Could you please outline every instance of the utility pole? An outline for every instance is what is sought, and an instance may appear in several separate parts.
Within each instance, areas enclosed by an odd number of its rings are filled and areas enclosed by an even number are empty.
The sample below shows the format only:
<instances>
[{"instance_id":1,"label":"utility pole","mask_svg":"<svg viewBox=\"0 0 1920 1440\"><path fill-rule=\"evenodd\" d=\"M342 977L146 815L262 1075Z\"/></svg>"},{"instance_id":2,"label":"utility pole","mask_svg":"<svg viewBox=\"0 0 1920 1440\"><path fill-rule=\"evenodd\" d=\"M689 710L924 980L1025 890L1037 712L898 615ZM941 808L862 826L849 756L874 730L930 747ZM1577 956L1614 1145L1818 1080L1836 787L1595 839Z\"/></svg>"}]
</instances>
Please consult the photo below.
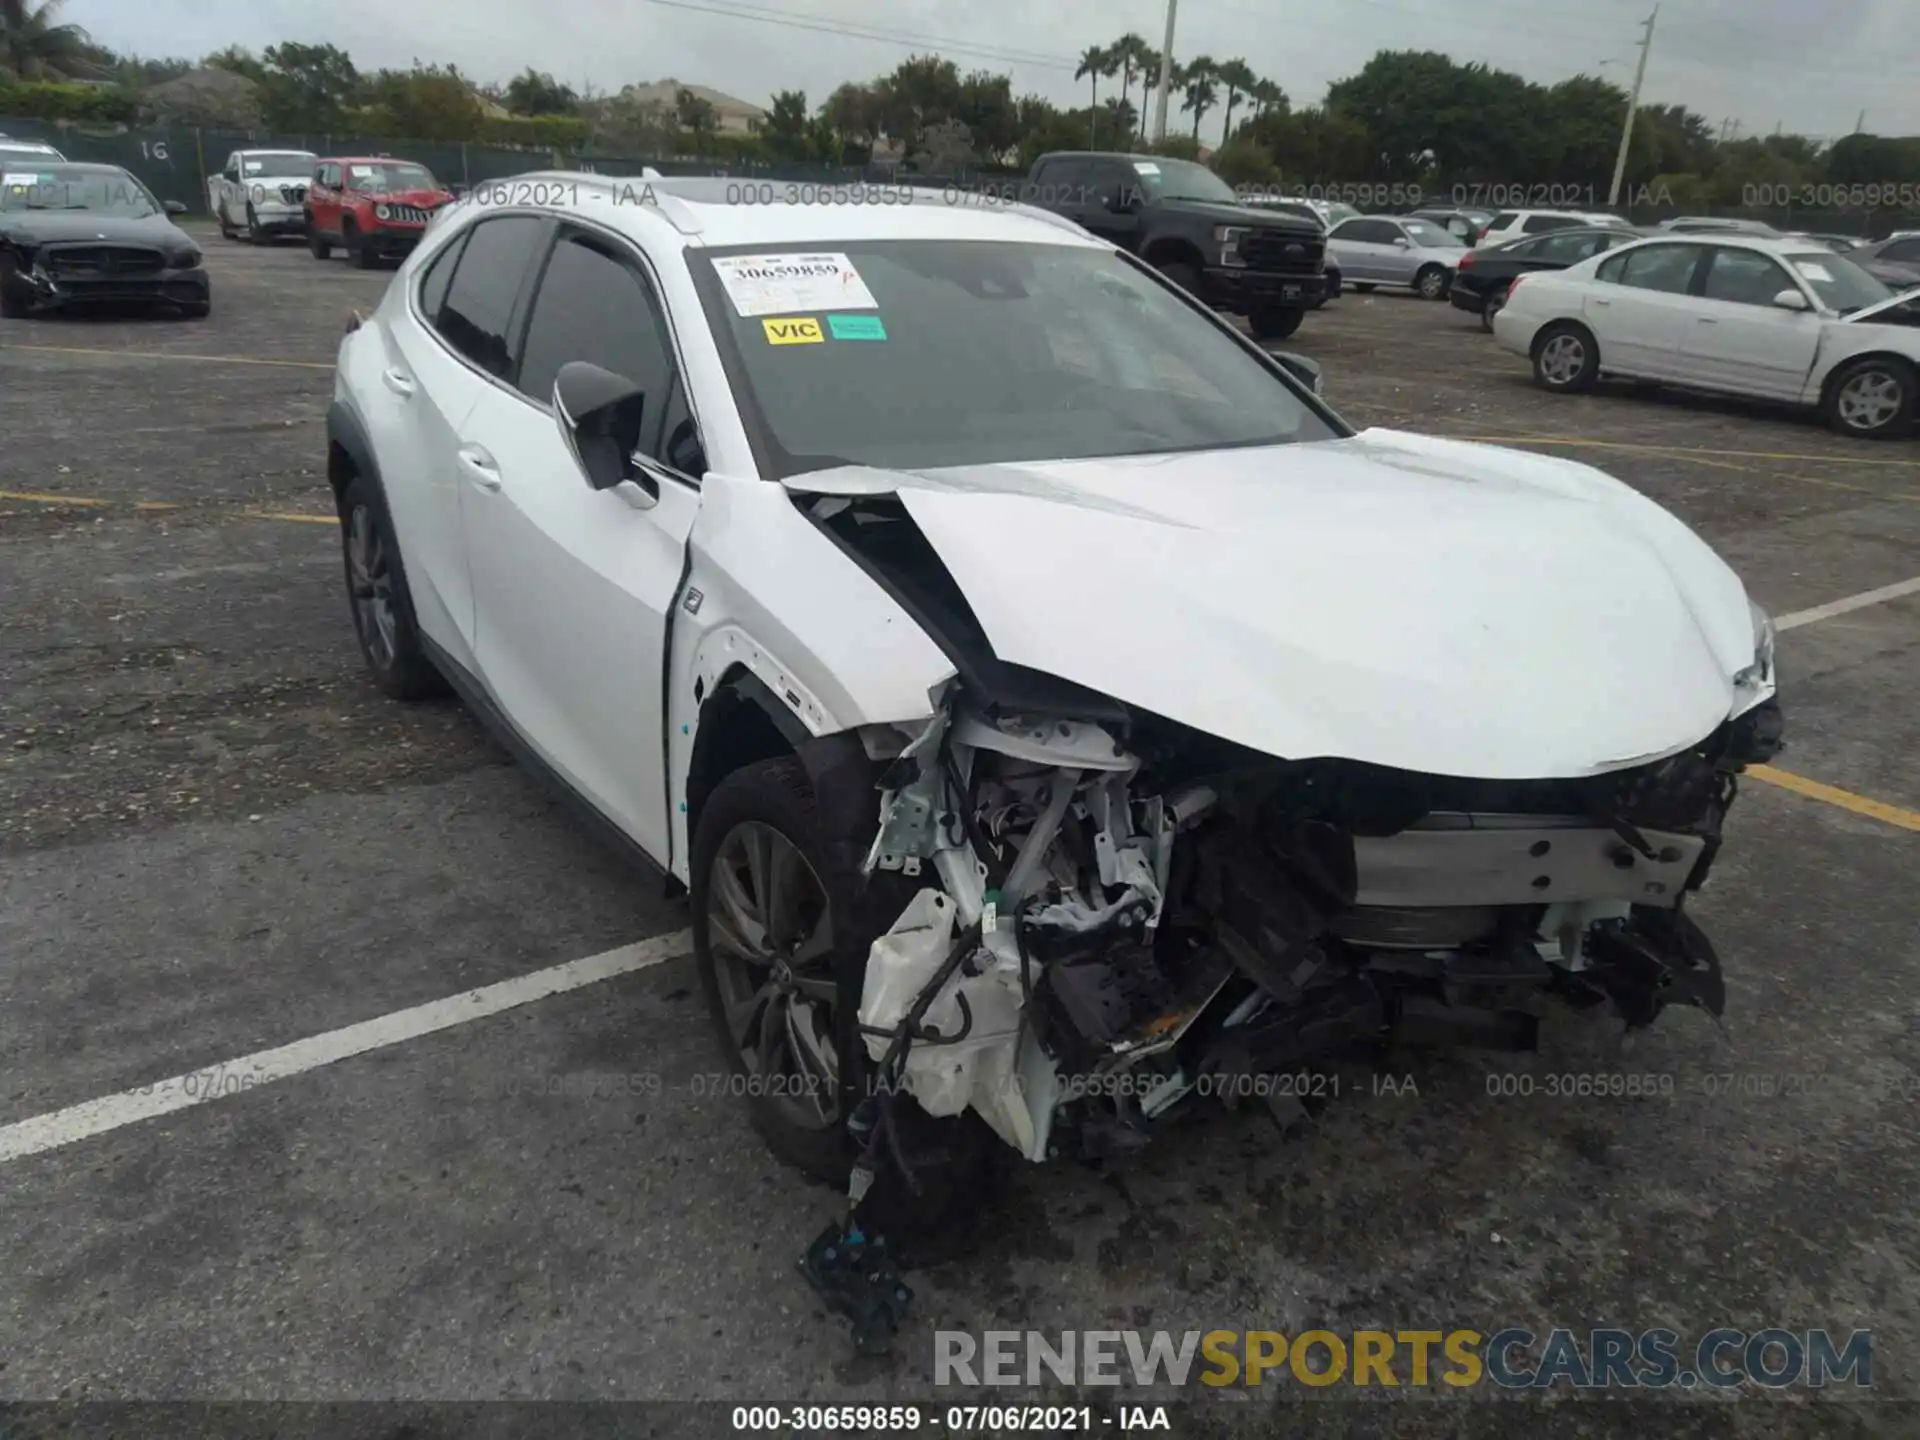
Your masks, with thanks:
<instances>
[{"instance_id":1,"label":"utility pole","mask_svg":"<svg viewBox=\"0 0 1920 1440\"><path fill-rule=\"evenodd\" d=\"M1644 25L1645 33L1640 46L1640 52L1608 201L1609 207L1617 207L1624 177L1636 114L1659 8L1657 4Z\"/></svg>"},{"instance_id":2,"label":"utility pole","mask_svg":"<svg viewBox=\"0 0 1920 1440\"><path fill-rule=\"evenodd\" d=\"M1866 110L1862 109L1859 113L1856 123L1854 134L1858 134L1863 133Z\"/></svg>"},{"instance_id":3,"label":"utility pole","mask_svg":"<svg viewBox=\"0 0 1920 1440\"><path fill-rule=\"evenodd\" d=\"M1177 0L1167 0L1167 13L1156 99L1155 144L1165 143L1168 112L1169 90L1173 65L1173 51Z\"/></svg>"}]
</instances>

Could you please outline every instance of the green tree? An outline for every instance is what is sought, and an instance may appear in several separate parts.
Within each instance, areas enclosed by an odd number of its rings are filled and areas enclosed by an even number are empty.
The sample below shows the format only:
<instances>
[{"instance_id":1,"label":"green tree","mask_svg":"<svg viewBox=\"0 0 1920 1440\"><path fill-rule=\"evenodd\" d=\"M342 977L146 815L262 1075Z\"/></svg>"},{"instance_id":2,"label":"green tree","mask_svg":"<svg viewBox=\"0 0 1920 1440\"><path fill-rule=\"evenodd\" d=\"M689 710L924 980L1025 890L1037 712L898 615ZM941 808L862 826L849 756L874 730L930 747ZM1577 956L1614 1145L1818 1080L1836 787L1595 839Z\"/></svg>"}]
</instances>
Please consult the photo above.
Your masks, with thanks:
<instances>
[{"instance_id":1,"label":"green tree","mask_svg":"<svg viewBox=\"0 0 1920 1440\"><path fill-rule=\"evenodd\" d=\"M1250 97L1260 81L1243 59L1233 58L1216 66L1216 80L1225 90L1222 145L1233 137L1233 114L1241 97Z\"/></svg>"},{"instance_id":2,"label":"green tree","mask_svg":"<svg viewBox=\"0 0 1920 1440\"><path fill-rule=\"evenodd\" d=\"M266 48L261 57L257 80L261 87L262 121L268 129L286 132L323 133L345 129L347 112L361 99L362 79L349 55L333 45L291 42ZM372 97L379 101L400 93L400 81L392 80L385 95ZM473 122L477 125L479 113L477 102L473 103ZM237 59L229 68L247 74ZM405 76L408 72L381 72L386 76ZM390 133L417 136L418 132L402 130ZM413 101L407 100L402 107L412 113Z\"/></svg>"},{"instance_id":3,"label":"green tree","mask_svg":"<svg viewBox=\"0 0 1920 1440\"><path fill-rule=\"evenodd\" d=\"M1127 32L1107 47L1108 54L1118 61L1118 71L1121 82L1121 100L1130 104L1134 79L1142 70L1145 58L1152 53L1147 41L1136 32Z\"/></svg>"},{"instance_id":4,"label":"green tree","mask_svg":"<svg viewBox=\"0 0 1920 1440\"><path fill-rule=\"evenodd\" d=\"M514 114L528 116L551 115L574 115L578 110L580 98L571 86L559 81L552 75L529 67L507 84L504 95L505 106Z\"/></svg>"},{"instance_id":5,"label":"green tree","mask_svg":"<svg viewBox=\"0 0 1920 1440\"><path fill-rule=\"evenodd\" d=\"M59 22L57 18L66 0L41 0L37 7L28 0L0 0L0 68L20 80L51 79L83 75L90 71L93 48L87 32L77 24Z\"/></svg>"},{"instance_id":6,"label":"green tree","mask_svg":"<svg viewBox=\"0 0 1920 1440\"><path fill-rule=\"evenodd\" d=\"M1098 80L1103 77L1111 78L1120 70L1120 59L1107 47L1094 45L1086 48L1082 53L1074 76L1076 80L1086 78L1090 81L1089 131L1092 144L1097 146L1097 122L1095 118L1099 103L1098 94Z\"/></svg>"},{"instance_id":7,"label":"green tree","mask_svg":"<svg viewBox=\"0 0 1920 1440\"><path fill-rule=\"evenodd\" d=\"M813 148L806 97L802 91L786 90L774 94L761 133L768 151L777 158L796 161L810 158Z\"/></svg>"},{"instance_id":8,"label":"green tree","mask_svg":"<svg viewBox=\"0 0 1920 1440\"><path fill-rule=\"evenodd\" d=\"M692 135L695 153L704 156L710 147L710 143L718 128L718 115L712 103L686 88L682 88L676 93L674 117L680 127Z\"/></svg>"},{"instance_id":9,"label":"green tree","mask_svg":"<svg viewBox=\"0 0 1920 1440\"><path fill-rule=\"evenodd\" d=\"M1021 135L1017 106L1012 93L1010 76L981 70L969 73L961 83L957 116L968 128L974 148L984 157L996 163L1003 163L1016 151Z\"/></svg>"},{"instance_id":10,"label":"green tree","mask_svg":"<svg viewBox=\"0 0 1920 1440\"><path fill-rule=\"evenodd\" d=\"M266 68L253 52L236 44L205 56L200 63L202 67L226 70L250 80L257 84L264 84L266 77Z\"/></svg>"},{"instance_id":11,"label":"green tree","mask_svg":"<svg viewBox=\"0 0 1920 1440\"><path fill-rule=\"evenodd\" d=\"M883 128L881 99L872 85L848 82L837 87L822 107L822 118L836 135L840 154L856 156L864 164Z\"/></svg>"},{"instance_id":12,"label":"green tree","mask_svg":"<svg viewBox=\"0 0 1920 1440\"><path fill-rule=\"evenodd\" d=\"M1254 107L1254 118L1259 119L1276 112L1286 112L1290 102L1284 91L1274 80L1263 78L1257 80L1251 92Z\"/></svg>"},{"instance_id":13,"label":"green tree","mask_svg":"<svg viewBox=\"0 0 1920 1440\"><path fill-rule=\"evenodd\" d=\"M1200 56L1180 67L1176 76L1170 77L1171 82L1179 87L1182 93L1181 111L1193 113L1194 118L1192 138L1198 144L1200 126L1205 113L1218 103L1217 67L1210 57Z\"/></svg>"},{"instance_id":14,"label":"green tree","mask_svg":"<svg viewBox=\"0 0 1920 1440\"><path fill-rule=\"evenodd\" d=\"M1147 49L1142 52L1139 62L1142 84L1141 116L1139 133L1142 140L1147 138L1148 115L1152 110L1152 95L1158 90L1162 58L1158 50Z\"/></svg>"},{"instance_id":15,"label":"green tree","mask_svg":"<svg viewBox=\"0 0 1920 1440\"><path fill-rule=\"evenodd\" d=\"M378 133L395 138L459 141L473 139L480 134L485 113L469 81L452 65L423 66L417 59L409 71L381 70L365 87L369 103L367 117Z\"/></svg>"},{"instance_id":16,"label":"green tree","mask_svg":"<svg viewBox=\"0 0 1920 1440\"><path fill-rule=\"evenodd\" d=\"M963 84L955 63L932 55L916 55L898 65L895 70L871 87L878 98L881 129L909 155L921 149L923 130L957 117L961 107Z\"/></svg>"}]
</instances>

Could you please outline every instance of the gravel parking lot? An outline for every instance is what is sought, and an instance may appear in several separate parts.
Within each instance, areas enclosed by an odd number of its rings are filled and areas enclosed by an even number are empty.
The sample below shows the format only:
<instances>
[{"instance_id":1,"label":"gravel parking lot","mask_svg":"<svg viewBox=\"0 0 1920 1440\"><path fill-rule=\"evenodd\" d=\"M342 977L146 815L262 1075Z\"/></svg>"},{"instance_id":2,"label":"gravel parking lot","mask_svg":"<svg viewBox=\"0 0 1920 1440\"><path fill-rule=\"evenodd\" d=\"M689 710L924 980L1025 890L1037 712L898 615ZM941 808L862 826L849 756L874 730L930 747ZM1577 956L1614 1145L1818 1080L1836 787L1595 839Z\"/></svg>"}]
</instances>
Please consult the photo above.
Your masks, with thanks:
<instances>
[{"instance_id":1,"label":"gravel parking lot","mask_svg":"<svg viewBox=\"0 0 1920 1440\"><path fill-rule=\"evenodd\" d=\"M1677 1010L1629 1047L1602 1027L1549 1029L1538 1056L1392 1057L1386 1091L1362 1069L1306 1133L1283 1139L1259 1106L1177 1130L1120 1172L1058 1167L1019 1173L975 1230L915 1256L916 1310L896 1356L862 1361L793 1269L835 1202L773 1162L713 1080L720 1068L684 944L685 911L606 854L453 703L396 707L365 682L350 631L323 463L334 344L351 307L371 307L389 276L207 236L216 310L205 323L132 317L6 322L0 344L0 1127L645 940L664 962L309 1069L276 1083L12 1158L0 1133L0 1399L889 1401L932 1398L934 1329L1399 1329L1873 1329L1873 1400L1804 1391L1665 1394L1647 1433L1897 1435L1919 1425L1920 1195L1920 593L1826 614L1829 603L1920 577L1920 446L1847 443L1800 416L1668 393L1550 397L1465 314L1405 297L1350 295L1310 319L1290 345L1325 364L1330 400L1354 422L1499 441L1599 465L1679 513L1723 552L1777 617L1791 749L1743 791L1714 883L1697 906L1727 961L1728 1024ZM1429 1391L1391 1416L1399 1434L1475 1431L1541 1434L1543 1397L1500 1406ZM1546 1094L1550 1075L1669 1075L1672 1094L1630 1098ZM1390 1423L1349 1401L1295 1407L1335 1433ZM1589 1434L1626 1421L1615 1406L1571 1405Z\"/></svg>"}]
</instances>

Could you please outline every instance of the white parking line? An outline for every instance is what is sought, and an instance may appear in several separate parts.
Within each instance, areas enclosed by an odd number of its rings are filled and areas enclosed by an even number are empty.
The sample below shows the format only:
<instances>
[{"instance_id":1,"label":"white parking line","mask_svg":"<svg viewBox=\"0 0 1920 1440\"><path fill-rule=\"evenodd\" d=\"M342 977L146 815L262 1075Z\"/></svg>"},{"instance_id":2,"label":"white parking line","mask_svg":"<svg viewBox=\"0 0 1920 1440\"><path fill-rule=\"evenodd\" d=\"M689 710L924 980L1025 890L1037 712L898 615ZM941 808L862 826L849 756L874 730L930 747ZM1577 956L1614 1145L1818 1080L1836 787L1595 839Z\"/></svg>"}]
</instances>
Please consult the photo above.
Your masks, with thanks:
<instances>
[{"instance_id":1,"label":"white parking line","mask_svg":"<svg viewBox=\"0 0 1920 1440\"><path fill-rule=\"evenodd\" d=\"M379 1017L189 1073L86 1102L0 1128L0 1163L58 1148L122 1127L266 1085L331 1063L484 1018L539 1000L673 960L691 952L690 932L682 930Z\"/></svg>"},{"instance_id":2,"label":"white parking line","mask_svg":"<svg viewBox=\"0 0 1920 1440\"><path fill-rule=\"evenodd\" d=\"M1776 632L1789 630L1920 592L1920 576L1801 611L1775 617Z\"/></svg>"}]
</instances>

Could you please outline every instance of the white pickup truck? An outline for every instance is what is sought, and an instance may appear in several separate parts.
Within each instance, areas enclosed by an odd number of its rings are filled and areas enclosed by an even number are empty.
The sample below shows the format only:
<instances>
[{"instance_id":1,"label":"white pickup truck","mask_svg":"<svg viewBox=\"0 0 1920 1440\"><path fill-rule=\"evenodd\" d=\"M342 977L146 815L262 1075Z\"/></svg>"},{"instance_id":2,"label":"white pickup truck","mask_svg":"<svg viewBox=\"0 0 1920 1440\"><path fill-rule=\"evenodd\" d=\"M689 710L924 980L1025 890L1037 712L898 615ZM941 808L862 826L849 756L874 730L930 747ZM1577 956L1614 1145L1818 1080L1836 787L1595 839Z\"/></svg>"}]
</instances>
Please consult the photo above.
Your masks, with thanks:
<instances>
[{"instance_id":1,"label":"white pickup truck","mask_svg":"<svg viewBox=\"0 0 1920 1440\"><path fill-rule=\"evenodd\" d=\"M221 172L208 178L209 206L224 238L232 238L243 232L255 244L279 236L305 233L304 201L318 157L308 151L242 150L231 153Z\"/></svg>"}]
</instances>

